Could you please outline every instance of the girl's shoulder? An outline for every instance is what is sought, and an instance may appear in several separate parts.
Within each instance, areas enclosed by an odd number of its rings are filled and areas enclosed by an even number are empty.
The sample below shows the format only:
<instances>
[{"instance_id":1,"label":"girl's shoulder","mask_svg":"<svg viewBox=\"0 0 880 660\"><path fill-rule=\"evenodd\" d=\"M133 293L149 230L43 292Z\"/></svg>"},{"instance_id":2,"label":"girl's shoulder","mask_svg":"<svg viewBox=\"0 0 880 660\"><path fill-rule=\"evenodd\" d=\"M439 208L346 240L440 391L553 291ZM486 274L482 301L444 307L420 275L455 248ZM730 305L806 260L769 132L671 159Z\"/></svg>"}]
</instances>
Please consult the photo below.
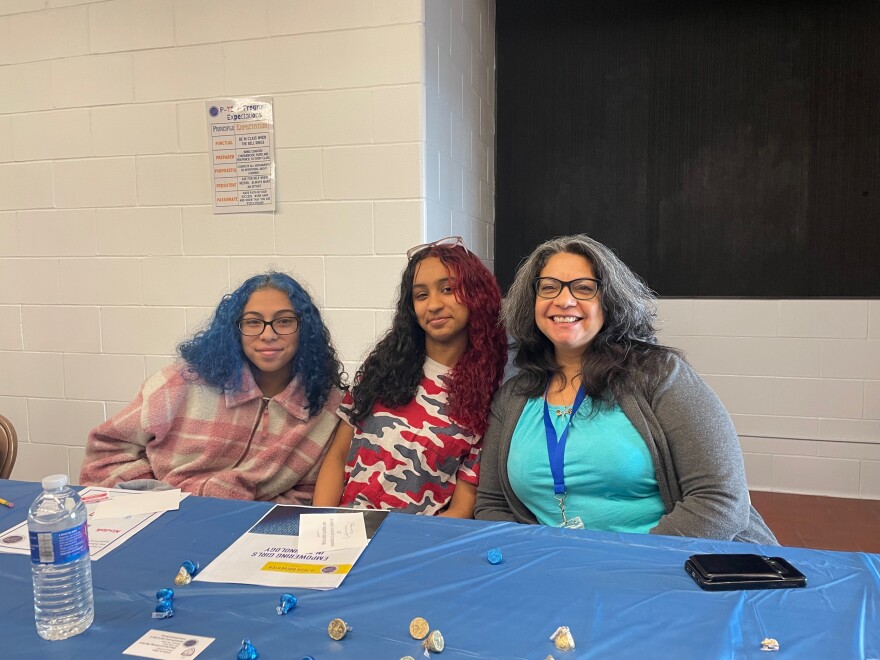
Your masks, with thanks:
<instances>
[{"instance_id":1,"label":"girl's shoulder","mask_svg":"<svg viewBox=\"0 0 880 660\"><path fill-rule=\"evenodd\" d=\"M349 397L348 389L341 389L334 386L329 391L327 399L323 409L335 415L337 411L340 407L344 399Z\"/></svg>"},{"instance_id":2,"label":"girl's shoulder","mask_svg":"<svg viewBox=\"0 0 880 660\"><path fill-rule=\"evenodd\" d=\"M147 405L155 405L167 408L174 408L178 407L191 396L192 392L197 389L211 391L213 396L219 396L219 391L205 384L196 372L184 360L175 360L147 378L142 386L141 395Z\"/></svg>"},{"instance_id":3,"label":"girl's shoulder","mask_svg":"<svg viewBox=\"0 0 880 660\"><path fill-rule=\"evenodd\" d=\"M161 389L174 388L184 388L200 380L199 376L186 361L178 359L168 364L147 378L144 385L145 390L149 390L153 391Z\"/></svg>"}]
</instances>

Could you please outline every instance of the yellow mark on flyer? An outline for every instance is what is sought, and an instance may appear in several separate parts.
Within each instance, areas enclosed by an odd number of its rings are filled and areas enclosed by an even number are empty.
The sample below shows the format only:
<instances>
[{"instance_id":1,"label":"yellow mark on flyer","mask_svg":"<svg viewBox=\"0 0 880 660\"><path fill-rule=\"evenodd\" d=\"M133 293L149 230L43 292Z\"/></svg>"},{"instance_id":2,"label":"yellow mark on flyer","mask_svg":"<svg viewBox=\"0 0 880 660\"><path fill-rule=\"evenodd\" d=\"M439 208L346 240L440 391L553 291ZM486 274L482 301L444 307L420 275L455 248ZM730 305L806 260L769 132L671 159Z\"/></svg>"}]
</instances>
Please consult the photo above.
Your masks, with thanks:
<instances>
[{"instance_id":1,"label":"yellow mark on flyer","mask_svg":"<svg viewBox=\"0 0 880 660\"><path fill-rule=\"evenodd\" d=\"M263 565L260 570L272 572L300 574L347 574L350 570L353 564L312 564L272 561Z\"/></svg>"}]
</instances>

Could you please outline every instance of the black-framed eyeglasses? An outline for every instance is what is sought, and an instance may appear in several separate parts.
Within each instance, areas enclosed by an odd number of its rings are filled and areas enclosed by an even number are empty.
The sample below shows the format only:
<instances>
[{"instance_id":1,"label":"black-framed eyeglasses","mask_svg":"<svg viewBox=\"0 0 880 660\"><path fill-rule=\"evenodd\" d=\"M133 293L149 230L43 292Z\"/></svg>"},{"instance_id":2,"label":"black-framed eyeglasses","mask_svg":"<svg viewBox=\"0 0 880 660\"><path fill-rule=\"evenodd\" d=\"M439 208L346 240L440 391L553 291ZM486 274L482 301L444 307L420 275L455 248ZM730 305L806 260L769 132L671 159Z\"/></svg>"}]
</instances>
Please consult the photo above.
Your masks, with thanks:
<instances>
[{"instance_id":1,"label":"black-framed eyeglasses","mask_svg":"<svg viewBox=\"0 0 880 660\"><path fill-rule=\"evenodd\" d=\"M407 260L410 260L417 254L422 251L431 248L440 246L455 247L461 247L467 249L461 236L449 236L433 242L415 246L406 251Z\"/></svg>"},{"instance_id":2,"label":"black-framed eyeglasses","mask_svg":"<svg viewBox=\"0 0 880 660\"><path fill-rule=\"evenodd\" d=\"M558 279L550 277L538 277L534 279L533 284L536 295L545 299L554 299L567 287L571 293L576 299L583 300L589 300L595 298L600 288L602 280L594 278L579 278L569 281L562 281Z\"/></svg>"},{"instance_id":3,"label":"black-framed eyeglasses","mask_svg":"<svg viewBox=\"0 0 880 660\"><path fill-rule=\"evenodd\" d=\"M245 336L257 336L262 335L268 325L278 335L291 335L297 332L299 325L299 319L295 316L288 317L281 317L268 322L258 318L243 318L238 321L238 328L241 334Z\"/></svg>"}]
</instances>

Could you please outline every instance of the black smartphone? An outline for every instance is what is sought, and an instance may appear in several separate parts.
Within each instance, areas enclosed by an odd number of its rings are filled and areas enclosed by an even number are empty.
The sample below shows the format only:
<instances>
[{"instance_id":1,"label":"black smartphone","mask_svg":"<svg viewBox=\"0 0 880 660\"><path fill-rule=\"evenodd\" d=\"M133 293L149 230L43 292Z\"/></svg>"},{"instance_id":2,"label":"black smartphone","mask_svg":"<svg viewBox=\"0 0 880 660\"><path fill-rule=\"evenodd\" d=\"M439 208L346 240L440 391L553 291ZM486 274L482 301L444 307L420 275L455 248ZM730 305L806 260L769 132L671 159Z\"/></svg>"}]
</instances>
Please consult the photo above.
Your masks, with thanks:
<instances>
[{"instance_id":1,"label":"black smartphone","mask_svg":"<svg viewBox=\"0 0 880 660\"><path fill-rule=\"evenodd\" d=\"M806 577L782 557L768 557L755 554L700 554L689 557L684 566L685 570L702 589L711 591L720 590L770 589L785 588L797 588L806 586Z\"/></svg>"}]
</instances>

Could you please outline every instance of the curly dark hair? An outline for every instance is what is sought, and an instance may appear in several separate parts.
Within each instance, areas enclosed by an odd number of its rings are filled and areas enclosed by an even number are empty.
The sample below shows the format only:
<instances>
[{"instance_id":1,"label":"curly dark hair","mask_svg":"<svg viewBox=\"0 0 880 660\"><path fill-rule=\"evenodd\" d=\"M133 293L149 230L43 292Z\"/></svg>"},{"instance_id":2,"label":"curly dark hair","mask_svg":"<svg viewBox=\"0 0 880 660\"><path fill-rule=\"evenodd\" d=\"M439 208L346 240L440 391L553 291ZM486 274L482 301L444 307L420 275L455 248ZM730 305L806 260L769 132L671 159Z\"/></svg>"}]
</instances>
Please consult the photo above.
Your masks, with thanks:
<instances>
[{"instance_id":1,"label":"curly dark hair","mask_svg":"<svg viewBox=\"0 0 880 660\"><path fill-rule=\"evenodd\" d=\"M514 363L523 373L518 387L521 393L531 397L542 396L551 378L562 371L556 359L553 345L538 328L535 319L535 296L534 282L552 255L564 252L582 256L590 262L596 278L601 279L600 292L604 324L583 355L581 363L582 385L589 396L607 403L623 391L633 391L654 382L664 370L671 355L682 356L678 350L657 344L654 322L656 315L655 296L643 280L630 270L611 249L586 235L580 234L552 239L538 246L519 268L506 298L502 315L516 351Z\"/></svg>"},{"instance_id":2,"label":"curly dark hair","mask_svg":"<svg viewBox=\"0 0 880 660\"><path fill-rule=\"evenodd\" d=\"M438 257L449 273L456 276L454 296L469 309L468 344L464 353L450 372L448 386L449 418L478 436L486 432L489 406L502 377L507 357L507 338L499 321L501 301L500 290L494 277L477 256L460 246L435 245L418 252L411 257L402 275L396 309L391 328L370 353L355 377L352 390L353 404L349 417L354 425L368 416L377 401L391 408L399 407L413 400L423 374L423 366L426 355L424 330L419 326L414 310L412 288L416 267L427 257Z\"/></svg>"},{"instance_id":3,"label":"curly dark hair","mask_svg":"<svg viewBox=\"0 0 880 660\"><path fill-rule=\"evenodd\" d=\"M242 367L249 362L244 353L238 324L242 311L253 292L265 288L274 288L288 295L299 318L299 334L297 351L291 363L291 377L300 375L311 415L318 414L326 402L331 388L343 386L344 371L330 338L329 332L311 298L298 282L287 274L272 271L250 277L233 292L224 296L218 305L207 327L179 345L178 352L186 362L188 370L209 384L225 391L237 391L241 386Z\"/></svg>"}]
</instances>

